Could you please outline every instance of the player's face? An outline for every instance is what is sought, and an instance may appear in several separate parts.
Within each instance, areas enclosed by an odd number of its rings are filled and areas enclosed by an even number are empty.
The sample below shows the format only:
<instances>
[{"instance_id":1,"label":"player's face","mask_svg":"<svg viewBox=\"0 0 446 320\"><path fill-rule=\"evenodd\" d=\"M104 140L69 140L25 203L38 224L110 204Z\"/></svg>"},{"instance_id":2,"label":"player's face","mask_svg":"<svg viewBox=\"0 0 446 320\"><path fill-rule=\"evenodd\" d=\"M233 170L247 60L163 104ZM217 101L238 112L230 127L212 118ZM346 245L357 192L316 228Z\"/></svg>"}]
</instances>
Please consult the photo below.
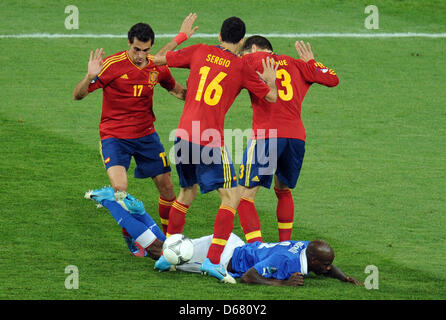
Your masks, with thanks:
<instances>
[{"instance_id":1,"label":"player's face","mask_svg":"<svg viewBox=\"0 0 446 320\"><path fill-rule=\"evenodd\" d=\"M134 63L139 66L146 63L147 59L147 55L149 54L152 47L152 42L150 39L148 42L144 42L140 41L136 38L135 37L133 43L128 42L130 47L129 51L129 55L133 63Z\"/></svg>"},{"instance_id":2,"label":"player's face","mask_svg":"<svg viewBox=\"0 0 446 320\"><path fill-rule=\"evenodd\" d=\"M333 260L330 259L326 260L322 259L320 260L314 260L312 266L312 270L317 274L324 274L328 273L331 269Z\"/></svg>"}]
</instances>

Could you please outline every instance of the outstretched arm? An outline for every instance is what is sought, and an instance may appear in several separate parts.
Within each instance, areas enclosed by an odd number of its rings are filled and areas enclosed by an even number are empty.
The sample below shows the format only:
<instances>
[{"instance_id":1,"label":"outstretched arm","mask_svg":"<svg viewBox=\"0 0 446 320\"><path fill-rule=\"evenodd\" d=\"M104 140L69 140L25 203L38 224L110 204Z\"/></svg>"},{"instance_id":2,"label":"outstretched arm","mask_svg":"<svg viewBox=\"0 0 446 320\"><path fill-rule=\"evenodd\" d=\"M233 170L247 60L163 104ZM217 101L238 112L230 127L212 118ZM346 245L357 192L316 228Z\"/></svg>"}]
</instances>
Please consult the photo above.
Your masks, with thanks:
<instances>
[{"instance_id":1,"label":"outstretched arm","mask_svg":"<svg viewBox=\"0 0 446 320\"><path fill-rule=\"evenodd\" d=\"M330 87L338 86L339 82L339 79L333 69L328 68L321 63L314 60L314 55L312 51L310 43L307 42L306 44L302 41L296 41L295 46L296 50L300 57L305 63L301 70L306 81L313 83L316 83Z\"/></svg>"},{"instance_id":2,"label":"outstretched arm","mask_svg":"<svg viewBox=\"0 0 446 320\"><path fill-rule=\"evenodd\" d=\"M103 62L104 52L102 48L97 50L93 53L93 51L90 52L90 56L88 64L88 70L87 74L75 87L73 92L73 96L74 100L80 100L88 95L88 88L90 83L98 76L101 71L103 66Z\"/></svg>"},{"instance_id":3,"label":"outstretched arm","mask_svg":"<svg viewBox=\"0 0 446 320\"><path fill-rule=\"evenodd\" d=\"M172 95L177 98L181 100L185 100L186 96L186 92L187 92L186 88L183 87L180 83L176 82L175 87L171 90L168 92Z\"/></svg>"},{"instance_id":4,"label":"outstretched arm","mask_svg":"<svg viewBox=\"0 0 446 320\"><path fill-rule=\"evenodd\" d=\"M198 29L198 26L193 26L194 23L197 17L197 13L190 13L184 20L180 28L179 34L172 40L159 50L153 58L153 62L157 65L164 65L167 63L166 58L166 53L173 50L184 41L191 37Z\"/></svg>"},{"instance_id":5,"label":"outstretched arm","mask_svg":"<svg viewBox=\"0 0 446 320\"><path fill-rule=\"evenodd\" d=\"M241 283L256 284L272 285L279 286L294 286L296 287L304 285L304 280L302 274L298 273L292 274L290 278L286 280L272 279L266 278L262 276L257 272L255 268L250 268L241 278Z\"/></svg>"},{"instance_id":6,"label":"outstretched arm","mask_svg":"<svg viewBox=\"0 0 446 320\"><path fill-rule=\"evenodd\" d=\"M364 285L361 282L351 277L344 274L341 269L337 267L334 265L333 264L329 272L323 275L325 275L325 276L337 279L341 281L351 283L357 285Z\"/></svg>"}]
</instances>

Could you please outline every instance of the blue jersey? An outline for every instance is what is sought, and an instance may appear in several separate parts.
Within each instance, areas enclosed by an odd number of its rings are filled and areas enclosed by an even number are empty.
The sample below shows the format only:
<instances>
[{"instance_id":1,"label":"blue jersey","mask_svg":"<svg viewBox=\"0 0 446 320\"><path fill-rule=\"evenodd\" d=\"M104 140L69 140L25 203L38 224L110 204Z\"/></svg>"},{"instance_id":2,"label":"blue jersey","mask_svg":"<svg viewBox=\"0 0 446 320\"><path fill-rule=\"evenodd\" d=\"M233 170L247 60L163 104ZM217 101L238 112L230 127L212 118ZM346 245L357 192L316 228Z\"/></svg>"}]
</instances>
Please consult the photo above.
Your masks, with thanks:
<instances>
[{"instance_id":1,"label":"blue jersey","mask_svg":"<svg viewBox=\"0 0 446 320\"><path fill-rule=\"evenodd\" d=\"M232 258L232 267L233 271L231 274L235 277L240 277L253 266L259 274L266 278L273 278L281 280L288 279L294 273L299 272L304 275L308 275L308 268L306 256L306 249L311 241L285 241L276 243L263 243L259 242L249 243L241 247L237 247L234 251Z\"/></svg>"}]
</instances>

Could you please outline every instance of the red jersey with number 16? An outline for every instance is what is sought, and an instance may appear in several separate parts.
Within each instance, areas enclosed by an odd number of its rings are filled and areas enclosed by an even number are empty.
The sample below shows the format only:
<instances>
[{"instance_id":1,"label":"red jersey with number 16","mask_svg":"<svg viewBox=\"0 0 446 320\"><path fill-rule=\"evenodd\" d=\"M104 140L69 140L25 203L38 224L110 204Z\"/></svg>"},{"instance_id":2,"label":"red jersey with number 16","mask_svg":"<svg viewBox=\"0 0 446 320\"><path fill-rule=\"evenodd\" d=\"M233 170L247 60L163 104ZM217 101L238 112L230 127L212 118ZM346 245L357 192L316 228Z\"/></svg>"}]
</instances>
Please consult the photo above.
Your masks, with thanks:
<instances>
[{"instance_id":1,"label":"red jersey with number 16","mask_svg":"<svg viewBox=\"0 0 446 320\"><path fill-rule=\"evenodd\" d=\"M112 137L122 139L136 139L153 133L155 129L153 124L156 119L153 110L153 88L158 83L168 91L172 90L175 86L175 80L166 66L157 66L150 60L144 68L140 68L133 63L128 55L127 51L123 51L115 54L105 59L102 70L98 76L89 86L88 91L91 92L99 88L103 88L103 99L101 121L99 126L100 136L101 140Z\"/></svg>"},{"instance_id":2,"label":"red jersey with number 16","mask_svg":"<svg viewBox=\"0 0 446 320\"><path fill-rule=\"evenodd\" d=\"M259 77L257 73L240 58L228 50L220 46L213 46L202 44L196 44L177 51L171 51L166 54L168 67L189 68L190 72L187 82L187 94L184 108L177 131L177 136L192 143L216 147L224 146L224 137L223 132L225 115L239 93L244 88L250 91L252 95L261 100L267 95L270 89Z\"/></svg>"},{"instance_id":3,"label":"red jersey with number 16","mask_svg":"<svg viewBox=\"0 0 446 320\"><path fill-rule=\"evenodd\" d=\"M277 130L277 138L289 138L298 139L304 141L306 137L305 130L301 117L301 112L302 102L308 90L313 83L316 83L330 87L338 85L339 80L335 72L322 64L313 60L307 62L284 55L277 55L273 53L263 52L256 52L242 56L245 61L256 70L261 71L263 68L262 63L262 59L269 57L273 58L279 65L276 82L278 93L278 100L274 103L269 103L251 94L251 101L253 108L253 139L262 139L271 137L271 130Z\"/></svg>"}]
</instances>

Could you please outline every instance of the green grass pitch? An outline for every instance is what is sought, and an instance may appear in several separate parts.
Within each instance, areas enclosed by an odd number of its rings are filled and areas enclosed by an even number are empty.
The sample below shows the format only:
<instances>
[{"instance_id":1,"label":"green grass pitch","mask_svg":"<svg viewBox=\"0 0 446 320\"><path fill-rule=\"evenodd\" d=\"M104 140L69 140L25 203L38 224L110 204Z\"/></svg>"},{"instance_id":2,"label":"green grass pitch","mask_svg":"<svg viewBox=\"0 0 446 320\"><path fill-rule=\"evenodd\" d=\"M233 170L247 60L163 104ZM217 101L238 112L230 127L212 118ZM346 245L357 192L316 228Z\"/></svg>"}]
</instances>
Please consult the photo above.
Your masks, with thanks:
<instances>
[{"instance_id":1,"label":"green grass pitch","mask_svg":"<svg viewBox=\"0 0 446 320\"><path fill-rule=\"evenodd\" d=\"M336 70L341 82L337 88L311 87L303 104L303 119L307 129L307 151L298 185L293 192L296 210L293 238L301 240L326 239L336 251L335 263L348 274L362 281L366 279L365 267L372 264L379 269L379 289L372 290L314 276L307 277L305 287L297 288L219 284L215 279L187 273L158 273L153 270L154 260L131 258L120 234L120 228L105 209L96 209L93 203L83 199L84 191L109 184L98 152L101 91L80 102L72 99L73 86L85 75L89 50L102 46L108 55L127 48L125 38L0 38L2 75L0 79L2 94L0 113L0 213L0 299L12 300L33 299L129 299L162 300L166 299L293 300L344 299L375 300L434 300L446 298L446 126L445 61L446 38L337 38L317 37L302 39L311 42L317 60ZM369 30L364 27L366 1L252 1L79 1L5 1L0 3L0 35L45 33L78 34L125 34L133 23L144 21L151 24L157 34L176 33L184 17L190 12L198 12L197 24L201 33L218 33L222 21L229 16L238 16L245 20L249 34L339 32L368 34L401 32L446 33L446 4L440 1L372 1L379 9L379 30ZM191 237L211 234L219 199L217 193L198 195L188 214L184 233ZM155 95L156 128L167 150L173 147L168 135L177 125L182 109L181 102L157 87ZM266 189L258 193L257 204L265 241L278 241L274 192ZM157 193L152 181L133 179L133 163L129 172L129 191L144 202L147 209L157 221ZM252 125L248 93L242 92L227 115L226 128L248 129ZM76 5L79 10L79 30L67 30L64 26L66 5ZM276 52L296 56L293 38L270 38ZM79 271L79 289L66 290L66 266L75 265ZM184 44L217 43L217 38L193 38ZM174 68L173 75L184 85L187 73ZM157 51L168 39L157 38L153 52ZM236 218L234 233L244 236ZM173 166L173 180L178 191L177 175Z\"/></svg>"}]
</instances>

